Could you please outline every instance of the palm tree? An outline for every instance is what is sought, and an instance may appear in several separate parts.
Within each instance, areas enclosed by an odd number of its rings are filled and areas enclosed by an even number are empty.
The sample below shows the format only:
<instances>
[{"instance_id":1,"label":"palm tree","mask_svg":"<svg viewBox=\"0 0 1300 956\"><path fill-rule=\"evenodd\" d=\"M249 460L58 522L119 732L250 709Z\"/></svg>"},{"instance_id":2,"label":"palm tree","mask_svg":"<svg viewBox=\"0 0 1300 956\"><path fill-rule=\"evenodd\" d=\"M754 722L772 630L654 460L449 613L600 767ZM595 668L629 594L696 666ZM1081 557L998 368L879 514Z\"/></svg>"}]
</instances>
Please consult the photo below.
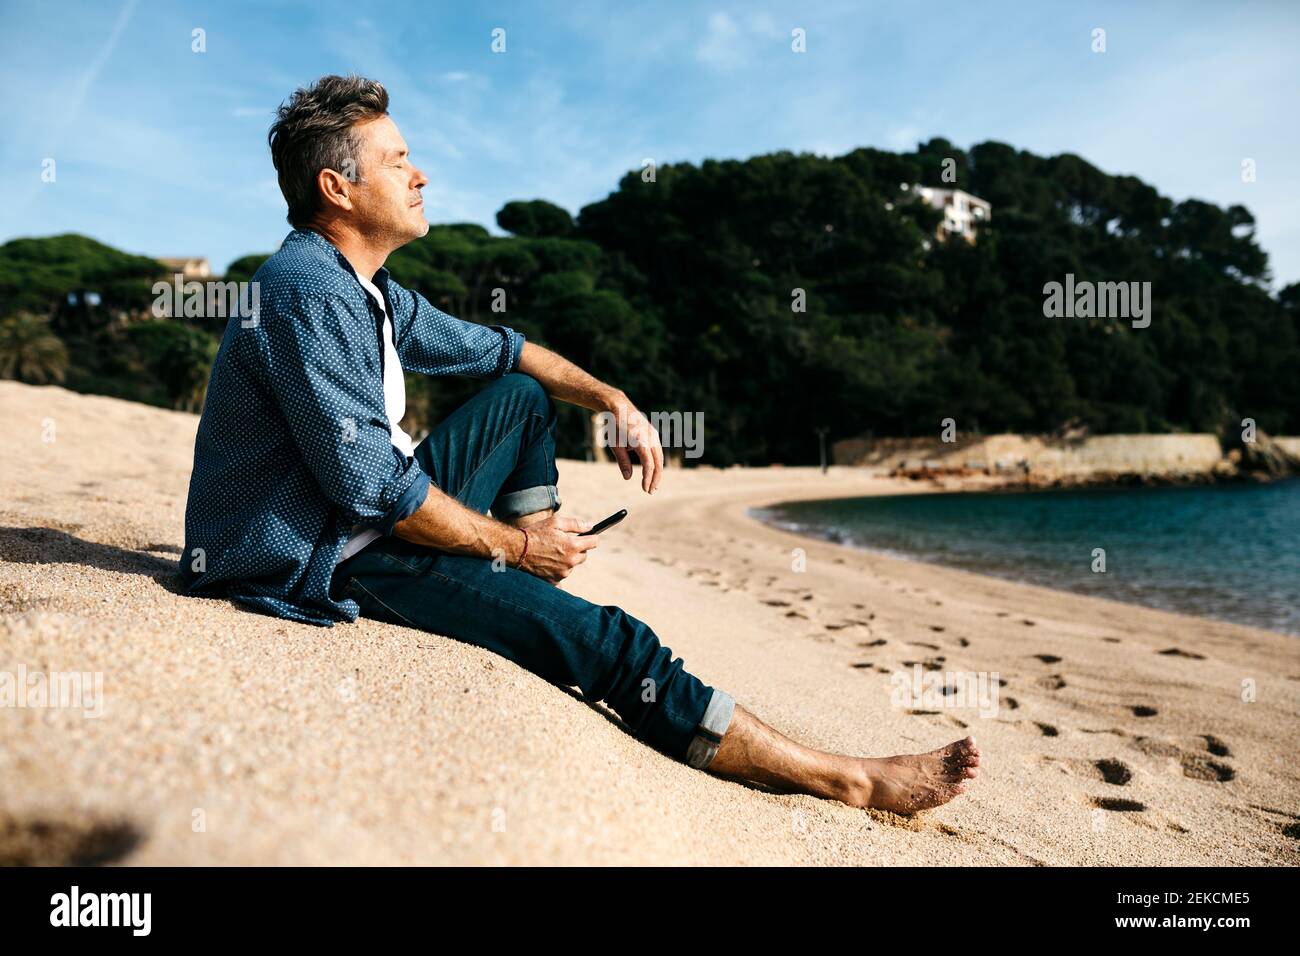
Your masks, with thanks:
<instances>
[{"instance_id":1,"label":"palm tree","mask_svg":"<svg viewBox=\"0 0 1300 956\"><path fill-rule=\"evenodd\" d=\"M0 379L13 379L31 384L43 384L63 381L68 367L68 354L64 343L50 330L48 318L28 312L20 312L0 320Z\"/></svg>"}]
</instances>

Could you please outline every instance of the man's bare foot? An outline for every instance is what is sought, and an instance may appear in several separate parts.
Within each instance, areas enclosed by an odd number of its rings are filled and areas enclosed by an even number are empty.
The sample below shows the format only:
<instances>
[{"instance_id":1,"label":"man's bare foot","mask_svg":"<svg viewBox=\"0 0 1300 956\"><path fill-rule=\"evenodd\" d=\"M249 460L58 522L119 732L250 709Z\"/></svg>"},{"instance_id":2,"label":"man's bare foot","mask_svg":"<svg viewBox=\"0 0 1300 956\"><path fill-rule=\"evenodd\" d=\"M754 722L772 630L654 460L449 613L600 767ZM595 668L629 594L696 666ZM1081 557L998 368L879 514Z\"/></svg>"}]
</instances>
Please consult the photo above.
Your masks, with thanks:
<instances>
[{"instance_id":1,"label":"man's bare foot","mask_svg":"<svg viewBox=\"0 0 1300 956\"><path fill-rule=\"evenodd\" d=\"M764 783L782 791L805 793L841 801L855 807L880 809L906 815L943 804L965 791L966 782L976 777L981 754L972 736L929 753L881 758L868 758L818 751L784 736L737 702L730 725L708 770L720 776Z\"/></svg>"},{"instance_id":2,"label":"man's bare foot","mask_svg":"<svg viewBox=\"0 0 1300 956\"><path fill-rule=\"evenodd\" d=\"M976 778L981 754L972 736L924 754L895 756L887 758L850 758L857 766L848 770L845 793L838 798L851 805L883 810L905 815L944 804L965 791L967 781Z\"/></svg>"}]
</instances>

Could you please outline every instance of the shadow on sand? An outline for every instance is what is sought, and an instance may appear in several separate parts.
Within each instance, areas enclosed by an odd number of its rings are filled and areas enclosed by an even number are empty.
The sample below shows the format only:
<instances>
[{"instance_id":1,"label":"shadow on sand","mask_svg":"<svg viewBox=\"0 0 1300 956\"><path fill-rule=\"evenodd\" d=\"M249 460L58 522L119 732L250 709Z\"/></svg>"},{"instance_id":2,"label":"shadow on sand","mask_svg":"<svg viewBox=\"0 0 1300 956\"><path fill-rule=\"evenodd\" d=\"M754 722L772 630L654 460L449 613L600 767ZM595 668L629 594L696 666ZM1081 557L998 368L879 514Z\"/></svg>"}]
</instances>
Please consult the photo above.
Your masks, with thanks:
<instances>
[{"instance_id":1,"label":"shadow on sand","mask_svg":"<svg viewBox=\"0 0 1300 956\"><path fill-rule=\"evenodd\" d=\"M38 527L0 527L0 561L35 565L52 564L76 564L113 572L143 575L152 578L169 591L178 592L176 560L164 559L150 552L169 552L179 555L181 549L176 545L150 544L145 549L136 550L87 541L61 530Z\"/></svg>"}]
</instances>

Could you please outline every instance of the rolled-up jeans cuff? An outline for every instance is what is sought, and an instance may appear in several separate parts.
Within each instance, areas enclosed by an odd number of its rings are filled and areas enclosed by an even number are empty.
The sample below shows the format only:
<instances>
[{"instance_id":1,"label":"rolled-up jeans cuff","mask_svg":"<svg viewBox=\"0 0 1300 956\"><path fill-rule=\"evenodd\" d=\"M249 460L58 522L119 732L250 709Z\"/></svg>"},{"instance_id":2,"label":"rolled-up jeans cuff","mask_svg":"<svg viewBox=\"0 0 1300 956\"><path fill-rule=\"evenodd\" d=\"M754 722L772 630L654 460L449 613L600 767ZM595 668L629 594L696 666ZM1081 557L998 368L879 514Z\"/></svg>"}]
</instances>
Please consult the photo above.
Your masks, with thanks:
<instances>
[{"instance_id":1,"label":"rolled-up jeans cuff","mask_svg":"<svg viewBox=\"0 0 1300 956\"><path fill-rule=\"evenodd\" d=\"M687 761L691 766L702 770L707 768L714 759L733 716L735 705L734 699L726 692L715 688L687 751Z\"/></svg>"},{"instance_id":2,"label":"rolled-up jeans cuff","mask_svg":"<svg viewBox=\"0 0 1300 956\"><path fill-rule=\"evenodd\" d=\"M557 512L561 504L561 500L555 485L541 485L502 494L494 502L491 507L492 515L499 520L507 520L549 509Z\"/></svg>"}]
</instances>

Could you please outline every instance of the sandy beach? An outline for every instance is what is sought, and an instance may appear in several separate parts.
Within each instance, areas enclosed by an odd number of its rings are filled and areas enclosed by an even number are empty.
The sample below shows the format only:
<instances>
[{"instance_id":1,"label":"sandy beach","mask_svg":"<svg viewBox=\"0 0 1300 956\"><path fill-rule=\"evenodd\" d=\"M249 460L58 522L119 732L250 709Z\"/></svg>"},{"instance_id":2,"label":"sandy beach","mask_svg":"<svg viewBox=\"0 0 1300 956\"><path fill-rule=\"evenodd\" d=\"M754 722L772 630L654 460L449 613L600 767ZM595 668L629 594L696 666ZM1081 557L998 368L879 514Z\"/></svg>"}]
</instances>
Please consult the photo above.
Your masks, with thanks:
<instances>
[{"instance_id":1,"label":"sandy beach","mask_svg":"<svg viewBox=\"0 0 1300 956\"><path fill-rule=\"evenodd\" d=\"M249 613L224 600L183 598L172 591L197 417L114 400L0 381L0 671L102 673L102 716L42 706L0 708L0 861L61 861L87 855L125 864L695 864L1296 865L1300 860L1300 769L1294 753L1300 722L1300 641L1277 633L1130 606L847 549L765 527L744 511L780 501L918 491L918 485L847 468L671 469L653 498L607 463L560 462L564 513L595 520L622 506L631 513L564 587L597 603L618 605L649 623L690 669L787 734L817 747L868 755L923 751L972 733L984 751L980 777L968 795L910 820L720 780L664 757L627 735L614 716L490 653L440 636L366 620L325 630ZM924 670L999 675L997 707L896 706L891 674Z\"/></svg>"}]
</instances>

